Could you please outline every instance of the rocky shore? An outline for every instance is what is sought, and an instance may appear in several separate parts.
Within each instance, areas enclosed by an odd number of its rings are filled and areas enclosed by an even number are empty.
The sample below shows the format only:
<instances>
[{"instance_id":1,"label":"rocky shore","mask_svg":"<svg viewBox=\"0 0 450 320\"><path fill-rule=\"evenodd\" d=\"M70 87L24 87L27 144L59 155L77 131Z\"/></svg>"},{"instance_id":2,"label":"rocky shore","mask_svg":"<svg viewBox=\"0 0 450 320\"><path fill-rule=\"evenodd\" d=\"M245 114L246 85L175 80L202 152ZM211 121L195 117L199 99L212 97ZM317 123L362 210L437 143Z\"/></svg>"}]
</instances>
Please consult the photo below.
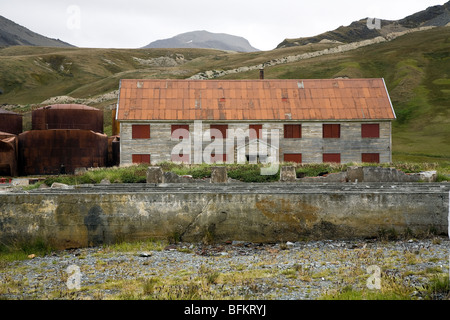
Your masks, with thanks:
<instances>
[{"instance_id":1,"label":"rocky shore","mask_svg":"<svg viewBox=\"0 0 450 320\"><path fill-rule=\"evenodd\" d=\"M233 241L212 245L184 243L166 244L159 242L139 244L128 247L106 246L59 251L41 257L32 255L26 260L2 263L0 267L0 299L29 300L79 299L83 300L136 299L160 299L164 300L195 299L222 299L309 300L322 299L327 294L332 296L350 288L357 290L382 290L385 286L394 284L404 289L410 299L449 299L448 293L425 297L423 290L434 276L449 274L450 241L445 236L433 239L392 241L367 240L337 241L311 241L290 243L262 244Z\"/></svg>"}]
</instances>

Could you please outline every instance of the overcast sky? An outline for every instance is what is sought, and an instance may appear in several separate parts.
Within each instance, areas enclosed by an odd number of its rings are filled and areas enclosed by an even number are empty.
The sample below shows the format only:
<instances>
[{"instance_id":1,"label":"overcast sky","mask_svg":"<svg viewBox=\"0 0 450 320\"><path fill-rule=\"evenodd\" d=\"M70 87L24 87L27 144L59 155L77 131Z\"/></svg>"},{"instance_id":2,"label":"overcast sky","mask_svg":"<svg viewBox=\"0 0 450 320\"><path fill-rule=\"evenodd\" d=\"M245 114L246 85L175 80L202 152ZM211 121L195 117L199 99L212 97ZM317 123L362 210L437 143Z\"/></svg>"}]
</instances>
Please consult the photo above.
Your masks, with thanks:
<instances>
[{"instance_id":1,"label":"overcast sky","mask_svg":"<svg viewBox=\"0 0 450 320\"><path fill-rule=\"evenodd\" d=\"M228 0L224 1L206 0L124 0L0 0L0 15L17 23L33 31L51 38L57 38L79 47L116 48L139 48L159 39L169 38L181 33L198 30L205 30L217 33L225 33L245 37L253 47L263 50L271 50L286 38L294 38L312 36L367 17L392 20L399 19L432 6L444 4L448 0L363 0L359 1L341 0L306 1L300 0Z\"/></svg>"}]
</instances>

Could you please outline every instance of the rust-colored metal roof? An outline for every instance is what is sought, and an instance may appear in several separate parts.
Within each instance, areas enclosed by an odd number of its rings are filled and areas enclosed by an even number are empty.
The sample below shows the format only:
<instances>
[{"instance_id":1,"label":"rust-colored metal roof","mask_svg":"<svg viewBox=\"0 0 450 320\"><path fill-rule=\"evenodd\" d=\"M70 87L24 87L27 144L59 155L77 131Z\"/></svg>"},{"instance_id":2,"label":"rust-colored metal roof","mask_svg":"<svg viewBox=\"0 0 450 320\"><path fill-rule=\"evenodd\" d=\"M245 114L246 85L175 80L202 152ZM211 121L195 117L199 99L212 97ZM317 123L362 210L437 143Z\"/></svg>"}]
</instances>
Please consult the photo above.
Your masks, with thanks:
<instances>
[{"instance_id":1,"label":"rust-colored metal roof","mask_svg":"<svg viewBox=\"0 0 450 320\"><path fill-rule=\"evenodd\" d=\"M117 120L121 121L146 120L161 120L184 121L198 120L227 121L250 120L330 120L390 120L395 119L395 114L383 79L331 79L277 80L273 79L257 80L155 80L125 79L121 80L117 114Z\"/></svg>"}]
</instances>

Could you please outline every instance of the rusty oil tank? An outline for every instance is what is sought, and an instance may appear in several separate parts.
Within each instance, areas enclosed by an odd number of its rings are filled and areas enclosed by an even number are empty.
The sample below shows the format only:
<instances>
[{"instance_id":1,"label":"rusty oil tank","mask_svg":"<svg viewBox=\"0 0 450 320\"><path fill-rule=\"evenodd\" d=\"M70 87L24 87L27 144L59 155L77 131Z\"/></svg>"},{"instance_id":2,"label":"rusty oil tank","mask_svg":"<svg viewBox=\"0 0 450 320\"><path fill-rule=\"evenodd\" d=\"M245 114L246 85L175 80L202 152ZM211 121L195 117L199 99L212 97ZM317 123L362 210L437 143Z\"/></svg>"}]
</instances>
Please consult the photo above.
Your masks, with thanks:
<instances>
[{"instance_id":1,"label":"rusty oil tank","mask_svg":"<svg viewBox=\"0 0 450 320\"><path fill-rule=\"evenodd\" d=\"M11 177L18 176L19 171L18 170L18 156L17 152L18 146L18 140L16 135L9 133L4 132L0 132L0 177L4 177L6 176Z\"/></svg>"},{"instance_id":2,"label":"rusty oil tank","mask_svg":"<svg viewBox=\"0 0 450 320\"><path fill-rule=\"evenodd\" d=\"M33 130L25 132L19 135L19 147L18 158L21 175L58 174L73 174L76 168L85 167L106 167L108 159L108 139L107 135L89 130L71 129L53 129L51 130Z\"/></svg>"},{"instance_id":3,"label":"rusty oil tank","mask_svg":"<svg viewBox=\"0 0 450 320\"><path fill-rule=\"evenodd\" d=\"M103 133L103 111L89 106L78 104L55 104L36 109L32 111L32 130L66 129L72 129L91 130L95 132Z\"/></svg>"},{"instance_id":4,"label":"rusty oil tank","mask_svg":"<svg viewBox=\"0 0 450 320\"><path fill-rule=\"evenodd\" d=\"M0 110L0 132L4 132L9 133L16 135L22 133L23 127L23 116L20 114L5 110L1 109Z\"/></svg>"}]
</instances>

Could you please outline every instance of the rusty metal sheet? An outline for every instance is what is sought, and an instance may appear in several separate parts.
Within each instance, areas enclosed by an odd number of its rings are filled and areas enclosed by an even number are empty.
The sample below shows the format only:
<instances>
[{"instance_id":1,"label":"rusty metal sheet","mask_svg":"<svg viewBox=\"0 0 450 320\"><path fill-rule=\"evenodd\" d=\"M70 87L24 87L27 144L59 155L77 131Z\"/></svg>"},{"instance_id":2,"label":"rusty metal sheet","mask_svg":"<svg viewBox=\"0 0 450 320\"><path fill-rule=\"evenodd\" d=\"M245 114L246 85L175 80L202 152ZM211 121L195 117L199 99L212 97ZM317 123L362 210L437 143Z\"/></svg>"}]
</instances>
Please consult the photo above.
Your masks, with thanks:
<instances>
[{"instance_id":1,"label":"rusty metal sheet","mask_svg":"<svg viewBox=\"0 0 450 320\"><path fill-rule=\"evenodd\" d=\"M76 167L103 167L107 165L108 157L108 136L88 130L55 129L53 130L36 130L28 131L19 135L18 159L20 170L20 174L24 175L47 174L60 174L64 168L64 173L73 173Z\"/></svg>"},{"instance_id":2,"label":"rusty metal sheet","mask_svg":"<svg viewBox=\"0 0 450 320\"><path fill-rule=\"evenodd\" d=\"M0 139L0 176L6 176L11 177L18 176L18 169L17 148L17 136L13 135L7 136L9 135L3 135Z\"/></svg>"},{"instance_id":3,"label":"rusty metal sheet","mask_svg":"<svg viewBox=\"0 0 450 320\"><path fill-rule=\"evenodd\" d=\"M20 114L1 109L0 110L0 132L4 132L13 134L17 135L21 133L22 133L23 127L22 123L23 121L23 116Z\"/></svg>"},{"instance_id":4,"label":"rusty metal sheet","mask_svg":"<svg viewBox=\"0 0 450 320\"><path fill-rule=\"evenodd\" d=\"M135 91L136 80L121 80L118 120L143 120L152 119L150 115L154 109L164 110L168 106L178 112L169 112L160 120L185 120L192 119L191 113L185 112L185 109L201 108L205 110L217 110L220 104L220 113L214 112L214 119L210 118L211 113L207 112L198 113L195 118L201 120L203 115L204 119L217 120L221 119L225 116L229 120L251 119L256 115L268 115L267 120L282 120L279 116L288 112L297 115L295 120L317 119L321 112L293 112L294 109L310 108L314 109L327 108L325 113L331 119L360 119L350 116L355 113L347 109L352 109L361 113L365 110L367 114L376 118L394 119L388 95L384 86L382 79L312 79L298 80L294 79L286 80L247 80L243 81L229 80L153 80L149 79L143 80L145 90L158 90L159 94L151 104L140 100ZM367 103L359 103L363 100L367 101L373 99L378 103L376 107ZM242 110L238 115L233 111L233 107ZM373 108L372 113L365 109ZM267 111L257 110L264 107ZM281 101L283 97L289 101ZM324 104L322 99L328 99ZM298 118L301 114L305 118Z\"/></svg>"},{"instance_id":5,"label":"rusty metal sheet","mask_svg":"<svg viewBox=\"0 0 450 320\"><path fill-rule=\"evenodd\" d=\"M71 104L61 104L57 105L53 105L42 107L32 111L32 130L61 129L74 129L91 130L95 132L103 133L103 112L98 109L83 105Z\"/></svg>"}]
</instances>

